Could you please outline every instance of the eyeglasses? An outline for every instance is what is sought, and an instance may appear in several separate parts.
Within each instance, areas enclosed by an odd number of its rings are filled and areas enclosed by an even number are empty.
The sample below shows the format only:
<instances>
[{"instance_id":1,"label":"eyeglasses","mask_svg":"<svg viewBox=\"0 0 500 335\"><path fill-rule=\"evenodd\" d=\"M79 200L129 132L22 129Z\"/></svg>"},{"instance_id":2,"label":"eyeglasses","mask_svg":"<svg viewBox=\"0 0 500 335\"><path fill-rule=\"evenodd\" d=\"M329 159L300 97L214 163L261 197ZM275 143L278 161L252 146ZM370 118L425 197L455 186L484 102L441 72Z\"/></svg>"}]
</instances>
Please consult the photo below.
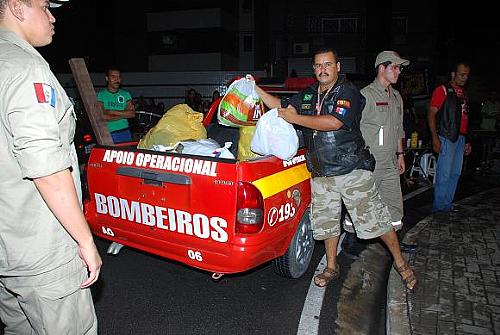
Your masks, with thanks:
<instances>
[{"instance_id":1,"label":"eyeglasses","mask_svg":"<svg viewBox=\"0 0 500 335\"><path fill-rule=\"evenodd\" d=\"M317 70L318 69L322 68L324 69L332 67L334 64L333 62L327 61L322 63L317 63L313 64L313 69Z\"/></svg>"}]
</instances>

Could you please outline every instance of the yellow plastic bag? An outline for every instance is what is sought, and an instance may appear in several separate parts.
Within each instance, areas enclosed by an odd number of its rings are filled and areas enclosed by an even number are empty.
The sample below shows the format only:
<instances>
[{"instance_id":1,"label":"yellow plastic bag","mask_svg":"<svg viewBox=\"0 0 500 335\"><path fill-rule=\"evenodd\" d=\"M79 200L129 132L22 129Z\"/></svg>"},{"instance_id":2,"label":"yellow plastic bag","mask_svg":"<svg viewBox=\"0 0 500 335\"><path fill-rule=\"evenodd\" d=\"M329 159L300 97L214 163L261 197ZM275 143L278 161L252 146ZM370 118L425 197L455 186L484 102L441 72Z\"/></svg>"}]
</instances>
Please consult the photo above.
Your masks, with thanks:
<instances>
[{"instance_id":1,"label":"yellow plastic bag","mask_svg":"<svg viewBox=\"0 0 500 335\"><path fill-rule=\"evenodd\" d=\"M173 107L165 113L156 126L149 130L147 134L141 139L138 145L138 148L143 149L152 149L154 145L173 146L180 141L206 139L207 137L207 133L205 128L202 123L203 118L203 114L193 110L186 104L180 104Z\"/></svg>"},{"instance_id":2,"label":"yellow plastic bag","mask_svg":"<svg viewBox=\"0 0 500 335\"><path fill-rule=\"evenodd\" d=\"M239 137L238 146L237 159L240 161L252 159L261 156L253 152L252 152L250 148L250 144L256 128L256 126L244 126L239 129Z\"/></svg>"}]
</instances>

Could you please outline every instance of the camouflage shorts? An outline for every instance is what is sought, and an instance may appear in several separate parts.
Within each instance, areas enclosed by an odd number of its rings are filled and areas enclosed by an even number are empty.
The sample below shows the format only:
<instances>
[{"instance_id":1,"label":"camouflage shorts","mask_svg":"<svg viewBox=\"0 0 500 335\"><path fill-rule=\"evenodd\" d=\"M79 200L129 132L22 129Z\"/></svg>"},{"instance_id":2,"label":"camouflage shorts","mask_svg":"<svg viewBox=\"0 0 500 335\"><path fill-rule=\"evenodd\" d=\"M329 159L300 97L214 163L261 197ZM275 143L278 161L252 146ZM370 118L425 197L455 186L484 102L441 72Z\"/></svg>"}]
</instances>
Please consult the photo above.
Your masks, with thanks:
<instances>
[{"instance_id":1,"label":"camouflage shorts","mask_svg":"<svg viewBox=\"0 0 500 335\"><path fill-rule=\"evenodd\" d=\"M311 179L312 200L311 205L311 220L314 238L318 240L324 240L333 237L339 236L341 231L340 223L341 213L341 200L343 200L352 220L358 237L362 239L369 239L381 236L393 229L391 223L391 217L387 208L382 202L380 196L377 192L371 172L366 170L355 170L345 175L328 177L317 177Z\"/></svg>"}]
</instances>

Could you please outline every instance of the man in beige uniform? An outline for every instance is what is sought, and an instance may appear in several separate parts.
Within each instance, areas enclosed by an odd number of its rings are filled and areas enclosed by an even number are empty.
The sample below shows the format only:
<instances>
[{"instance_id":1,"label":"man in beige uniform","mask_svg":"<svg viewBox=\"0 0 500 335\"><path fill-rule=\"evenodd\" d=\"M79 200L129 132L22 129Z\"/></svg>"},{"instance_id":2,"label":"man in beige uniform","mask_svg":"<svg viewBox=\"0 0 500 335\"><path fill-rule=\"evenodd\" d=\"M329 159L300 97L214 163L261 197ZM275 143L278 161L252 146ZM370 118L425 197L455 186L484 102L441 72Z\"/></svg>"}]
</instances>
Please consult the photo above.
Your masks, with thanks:
<instances>
[{"instance_id":1,"label":"man in beige uniform","mask_svg":"<svg viewBox=\"0 0 500 335\"><path fill-rule=\"evenodd\" d=\"M395 51L382 51L376 56L375 67L377 75L373 82L362 89L361 92L366 99L366 103L362 113L360 128L364 139L376 161L376 165L373 175L376 187L379 192L383 202L389 210L394 228L398 230L402 228L403 208L403 202L399 175L405 172L405 164L403 152L403 144L405 135L403 127L403 101L399 92L391 86L397 82L403 66L409 65L409 61L402 58ZM401 242L401 250L409 252L414 251L414 247ZM345 225L346 231L353 232L350 221L346 220Z\"/></svg>"},{"instance_id":2,"label":"man in beige uniform","mask_svg":"<svg viewBox=\"0 0 500 335\"><path fill-rule=\"evenodd\" d=\"M97 322L89 286L97 280L102 262L81 209L81 197L78 167L73 140L75 125L73 106L44 59L34 48L51 44L55 20L49 10L49 0L0 0L0 223L0 317L6 326L4 334L97 334Z\"/></svg>"}]
</instances>

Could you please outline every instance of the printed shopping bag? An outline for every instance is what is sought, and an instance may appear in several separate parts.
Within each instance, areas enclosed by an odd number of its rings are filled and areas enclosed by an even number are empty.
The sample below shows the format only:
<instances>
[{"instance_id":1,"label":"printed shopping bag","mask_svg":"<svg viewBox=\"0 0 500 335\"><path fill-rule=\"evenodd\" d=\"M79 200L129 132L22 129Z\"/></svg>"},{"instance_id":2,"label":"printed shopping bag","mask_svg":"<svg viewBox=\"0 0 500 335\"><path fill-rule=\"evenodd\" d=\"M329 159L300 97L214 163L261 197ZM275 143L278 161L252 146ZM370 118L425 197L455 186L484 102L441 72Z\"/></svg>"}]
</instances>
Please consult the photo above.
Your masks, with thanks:
<instances>
[{"instance_id":1,"label":"printed shopping bag","mask_svg":"<svg viewBox=\"0 0 500 335\"><path fill-rule=\"evenodd\" d=\"M264 112L264 106L262 101L258 95L255 86L255 81L243 78L233 82L229 87L226 93L220 102L217 115L219 124L234 127L251 126L256 124L258 120Z\"/></svg>"}]
</instances>

